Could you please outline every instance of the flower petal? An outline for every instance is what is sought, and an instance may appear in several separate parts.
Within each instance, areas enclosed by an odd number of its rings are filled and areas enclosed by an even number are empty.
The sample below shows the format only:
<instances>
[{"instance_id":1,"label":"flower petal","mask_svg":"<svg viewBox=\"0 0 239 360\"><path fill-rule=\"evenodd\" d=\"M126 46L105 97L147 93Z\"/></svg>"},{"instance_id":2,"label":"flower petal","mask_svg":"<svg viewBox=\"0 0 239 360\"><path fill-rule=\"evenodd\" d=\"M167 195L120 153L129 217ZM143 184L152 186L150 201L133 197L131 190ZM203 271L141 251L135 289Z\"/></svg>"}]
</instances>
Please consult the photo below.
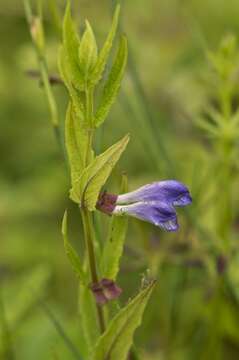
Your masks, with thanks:
<instances>
[{"instance_id":1,"label":"flower petal","mask_svg":"<svg viewBox=\"0 0 239 360\"><path fill-rule=\"evenodd\" d=\"M129 215L137 218L151 223L162 228L167 231L177 231L179 227L177 221L177 216L174 208L166 203L155 201L151 201L147 202L138 202L133 204L127 205L121 205L123 206L117 205L114 210L112 214L121 215Z\"/></svg>"},{"instance_id":2,"label":"flower petal","mask_svg":"<svg viewBox=\"0 0 239 360\"><path fill-rule=\"evenodd\" d=\"M164 180L166 181L155 182L146 185L132 192L124 194L118 196L117 200L117 204L128 204L126 203L157 201L164 202L174 206L185 206L191 203L192 201L188 188L183 184L175 180Z\"/></svg>"}]
</instances>

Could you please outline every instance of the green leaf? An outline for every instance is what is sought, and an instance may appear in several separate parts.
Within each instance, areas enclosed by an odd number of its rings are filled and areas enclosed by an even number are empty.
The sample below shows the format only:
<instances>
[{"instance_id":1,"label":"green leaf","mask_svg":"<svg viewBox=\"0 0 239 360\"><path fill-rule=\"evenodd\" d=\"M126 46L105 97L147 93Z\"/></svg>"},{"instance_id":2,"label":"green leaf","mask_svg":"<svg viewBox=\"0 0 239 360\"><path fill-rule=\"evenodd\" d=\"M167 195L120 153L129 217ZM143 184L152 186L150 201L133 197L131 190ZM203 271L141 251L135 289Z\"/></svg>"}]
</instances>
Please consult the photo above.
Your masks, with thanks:
<instances>
[{"instance_id":1,"label":"green leaf","mask_svg":"<svg viewBox=\"0 0 239 360\"><path fill-rule=\"evenodd\" d=\"M78 181L74 182L73 187L71 191L71 197L73 201L80 203L84 201L85 206L87 206L89 210L94 210L98 197L99 192L101 188L105 183L117 161L118 161L122 153L125 149L129 140L129 135L126 135L125 137L105 151L104 153L96 157L92 162L83 172ZM84 197L84 199L81 198Z\"/></svg>"},{"instance_id":2,"label":"green leaf","mask_svg":"<svg viewBox=\"0 0 239 360\"><path fill-rule=\"evenodd\" d=\"M79 300L79 311L81 323L81 325L84 335L86 341L88 345L89 351L94 347L99 336L99 331L97 315L95 303L91 290L87 287L83 285L80 285Z\"/></svg>"},{"instance_id":3,"label":"green leaf","mask_svg":"<svg viewBox=\"0 0 239 360\"><path fill-rule=\"evenodd\" d=\"M79 51L79 64L86 81L90 75L91 70L93 69L97 61L98 53L97 46L94 34L89 22L86 19L86 29L84 33L80 44Z\"/></svg>"},{"instance_id":4,"label":"green leaf","mask_svg":"<svg viewBox=\"0 0 239 360\"><path fill-rule=\"evenodd\" d=\"M153 289L155 285L155 282L152 282L143 290L132 300L122 309L119 312L111 321L105 333L101 336L97 342L93 353L92 360L126 360L131 346L133 342L133 336L136 329L141 323L144 310L147 303L149 299Z\"/></svg>"},{"instance_id":5,"label":"green leaf","mask_svg":"<svg viewBox=\"0 0 239 360\"><path fill-rule=\"evenodd\" d=\"M80 120L77 115L73 107L71 101L69 103L66 115L65 128L65 137L66 147L68 155L70 165L71 173L71 178L72 186L79 178L81 174L85 164L87 148L87 141L88 137L87 130L82 127Z\"/></svg>"},{"instance_id":6,"label":"green leaf","mask_svg":"<svg viewBox=\"0 0 239 360\"><path fill-rule=\"evenodd\" d=\"M73 83L75 87L80 90L84 90L84 80L83 75L80 70L79 63L78 55L78 51L80 44L80 40L73 21L71 15L70 2L68 2L65 13L63 24L63 44L65 57L66 69L69 77Z\"/></svg>"},{"instance_id":7,"label":"green leaf","mask_svg":"<svg viewBox=\"0 0 239 360\"><path fill-rule=\"evenodd\" d=\"M109 55L110 51L112 47L115 36L117 30L119 17L120 9L120 5L117 5L113 18L112 24L109 32L105 42L100 52L99 53L98 59L96 64L91 75L91 82L94 86L95 85L99 82L103 74Z\"/></svg>"},{"instance_id":8,"label":"green leaf","mask_svg":"<svg viewBox=\"0 0 239 360\"><path fill-rule=\"evenodd\" d=\"M87 284L87 280L86 275L83 268L82 263L80 258L74 249L71 245L68 239L67 220L67 210L64 214L62 225L62 232L64 240L64 245L67 256L69 260L74 271L79 278L82 283Z\"/></svg>"},{"instance_id":9,"label":"green leaf","mask_svg":"<svg viewBox=\"0 0 239 360\"><path fill-rule=\"evenodd\" d=\"M69 92L69 94L71 98L76 112L80 122L83 126L85 125L84 120L85 122L84 109L84 105L79 92L74 86L71 80L71 78L69 72L67 68L68 64L67 63L67 59L66 52L63 46L60 46L60 47L58 55L58 66L61 77L65 84Z\"/></svg>"},{"instance_id":10,"label":"green leaf","mask_svg":"<svg viewBox=\"0 0 239 360\"><path fill-rule=\"evenodd\" d=\"M103 93L100 104L95 116L95 126L97 127L103 123L109 112L109 111L115 100L119 91L121 83L124 73L127 61L128 50L127 49L127 40L125 36L122 36L116 56L115 60L103 90Z\"/></svg>"},{"instance_id":11,"label":"green leaf","mask_svg":"<svg viewBox=\"0 0 239 360\"><path fill-rule=\"evenodd\" d=\"M119 263L123 252L123 248L125 240L128 224L128 217L113 216L110 223L110 232L107 240L105 244L103 253L102 262L101 269L102 267L102 277L115 280L119 270ZM127 192L127 179L126 175L123 175L121 189L121 193Z\"/></svg>"},{"instance_id":12,"label":"green leaf","mask_svg":"<svg viewBox=\"0 0 239 360\"><path fill-rule=\"evenodd\" d=\"M82 203L91 211L95 210L95 206L98 199L99 193L102 187L107 180L113 168L119 159L121 155L125 149L128 143L129 139L129 135L126 135L125 137L115 144L109 148L103 153L95 158L88 167L84 169L82 174L79 179L79 180L74 183L70 193L70 196L72 200L78 203Z\"/></svg>"}]
</instances>

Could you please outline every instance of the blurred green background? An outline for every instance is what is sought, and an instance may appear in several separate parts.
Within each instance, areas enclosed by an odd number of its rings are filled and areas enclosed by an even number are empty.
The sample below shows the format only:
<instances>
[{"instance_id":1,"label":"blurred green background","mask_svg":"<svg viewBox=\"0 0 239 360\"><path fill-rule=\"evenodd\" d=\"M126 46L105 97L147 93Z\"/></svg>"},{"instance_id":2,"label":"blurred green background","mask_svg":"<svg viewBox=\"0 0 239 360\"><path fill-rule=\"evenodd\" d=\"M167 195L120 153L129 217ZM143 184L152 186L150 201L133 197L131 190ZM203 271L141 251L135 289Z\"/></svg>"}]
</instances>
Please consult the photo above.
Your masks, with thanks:
<instances>
[{"instance_id":1,"label":"blurred green background","mask_svg":"<svg viewBox=\"0 0 239 360\"><path fill-rule=\"evenodd\" d=\"M239 35L239 2L235 0L128 0L122 2L121 25L129 40L130 52L128 68L118 100L95 143L98 152L113 143L128 131L131 135L131 142L108 187L112 191L117 191L122 171L127 173L131 190L150 181L175 178L186 183L192 191L195 204L186 211L179 211L181 230L176 234L166 234L152 226L131 220L119 282L124 291L122 302L135 293L147 271L159 280L157 288L147 309L141 329L137 331L135 342L145 360L230 359L239 359L239 258L236 254L238 225L237 217L239 208L237 171L230 186L233 194L233 226L231 230L232 245L226 259L214 245L217 240L214 229L214 207L220 197L220 191L215 192L215 179L211 170L216 156L215 149L205 135L196 125L196 120L215 90L209 81L211 74L206 52L217 49L223 37L229 34ZM68 200L69 176L52 129L46 100L38 80L26 75L26 71L38 68L22 5L20 0L0 1L0 95L1 99L0 164L0 236L1 240L0 263L0 306L2 359L74 359L65 335L80 349L81 339L77 309L78 284L65 256L61 234L61 221L65 209L69 208L71 237L75 247L81 252L82 235L80 217L75 205ZM96 32L98 43L102 43L110 25L113 3L108 0L73 0L74 15L81 27L85 18L89 19ZM52 7L53 1L44 1L44 20L47 48L47 58L50 74L57 74L57 54L60 38ZM54 90L63 124L67 98L66 92L62 85L55 85ZM58 1L59 11L63 14L65 1ZM52 317L66 333L62 337ZM106 231L101 226L100 233L103 242ZM102 215L98 215L97 222L107 222Z\"/></svg>"}]
</instances>

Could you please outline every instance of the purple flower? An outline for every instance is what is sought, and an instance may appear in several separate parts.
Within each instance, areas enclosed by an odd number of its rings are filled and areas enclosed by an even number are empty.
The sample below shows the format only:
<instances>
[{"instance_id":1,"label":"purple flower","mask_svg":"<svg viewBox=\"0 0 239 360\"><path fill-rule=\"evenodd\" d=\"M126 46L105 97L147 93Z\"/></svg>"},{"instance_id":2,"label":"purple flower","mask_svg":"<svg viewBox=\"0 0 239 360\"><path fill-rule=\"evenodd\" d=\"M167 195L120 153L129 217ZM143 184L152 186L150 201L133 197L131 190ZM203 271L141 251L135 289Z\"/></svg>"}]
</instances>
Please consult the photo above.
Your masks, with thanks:
<instances>
[{"instance_id":1,"label":"purple flower","mask_svg":"<svg viewBox=\"0 0 239 360\"><path fill-rule=\"evenodd\" d=\"M132 192L116 196L108 193L102 193L99 198L97 205L98 209L108 214L121 215L129 215L151 223L162 228L167 231L177 231L179 227L177 220L177 215L174 207L177 206L182 207L190 204L192 201L189 191L185 185L175 180L165 180L167 181L156 182L146 185Z\"/></svg>"},{"instance_id":2,"label":"purple flower","mask_svg":"<svg viewBox=\"0 0 239 360\"><path fill-rule=\"evenodd\" d=\"M144 201L146 202L153 201L157 201L170 204L174 206L185 206L191 203L192 201L189 191L185 185L175 180L164 180L166 181L154 182L141 187L135 191L120 195L117 198L117 204L126 204Z\"/></svg>"}]
</instances>

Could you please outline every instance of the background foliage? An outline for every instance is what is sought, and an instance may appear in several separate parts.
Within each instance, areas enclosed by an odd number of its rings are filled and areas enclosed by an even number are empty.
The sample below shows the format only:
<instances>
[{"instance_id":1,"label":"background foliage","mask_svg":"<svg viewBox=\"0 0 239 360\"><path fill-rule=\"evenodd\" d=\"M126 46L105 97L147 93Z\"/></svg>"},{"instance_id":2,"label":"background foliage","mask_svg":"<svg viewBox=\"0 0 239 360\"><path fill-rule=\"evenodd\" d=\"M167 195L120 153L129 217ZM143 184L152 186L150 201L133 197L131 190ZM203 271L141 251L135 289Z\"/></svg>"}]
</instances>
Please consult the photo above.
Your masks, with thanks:
<instances>
[{"instance_id":1,"label":"background foliage","mask_svg":"<svg viewBox=\"0 0 239 360\"><path fill-rule=\"evenodd\" d=\"M199 116L207 114L207 104L218 104L218 83L207 55L208 51L218 49L222 39L230 33L239 36L239 1L154 0L122 1L121 25L129 40L130 54L127 72L119 98L96 141L99 150L104 149L128 132L132 135L127 154L114 172L113 180L107 186L112 191L118 192L122 170L127 172L131 189L150 181L172 177L185 182L193 192L194 204L185 216L180 212L181 231L176 234L166 234L150 225L131 220L119 281L123 290L122 303L136 292L147 271L159 280L144 317L143 326L137 331L135 342L144 359L238 359L239 353L238 305L239 285L237 242L238 220L238 161L236 156L226 186L217 179L222 167L219 148L198 126ZM13 0L8 2L0 0L1 54L0 65L1 122L0 143L1 170L0 177L0 220L1 226L0 279L1 355L3 359L73 359L75 346L81 347L80 323L77 314L77 282L66 259L61 233L61 220L66 207L71 215L69 229L76 248L80 253L81 225L76 206L68 200L69 179L51 127L47 105L38 79L27 77L26 71L37 67L35 56L30 39L21 1ZM83 23L85 16L93 24L98 39L103 41L111 20L112 4L109 0L74 0L74 16ZM60 37L57 19L51 6L53 1L45 2L44 14L47 44L47 58L51 74L57 74L56 55ZM221 244L217 226L219 211L225 204L219 202L227 187L234 198L231 204L232 218L228 236L230 244L226 250ZM67 99L65 89L57 84L54 88L63 124ZM238 102L238 58L236 54L233 65L235 71L232 104L236 110ZM107 222L104 216L98 215L98 222ZM106 237L104 227L100 227L102 238ZM63 13L64 1L58 1L59 6ZM225 40L227 51L232 42Z\"/></svg>"}]
</instances>

